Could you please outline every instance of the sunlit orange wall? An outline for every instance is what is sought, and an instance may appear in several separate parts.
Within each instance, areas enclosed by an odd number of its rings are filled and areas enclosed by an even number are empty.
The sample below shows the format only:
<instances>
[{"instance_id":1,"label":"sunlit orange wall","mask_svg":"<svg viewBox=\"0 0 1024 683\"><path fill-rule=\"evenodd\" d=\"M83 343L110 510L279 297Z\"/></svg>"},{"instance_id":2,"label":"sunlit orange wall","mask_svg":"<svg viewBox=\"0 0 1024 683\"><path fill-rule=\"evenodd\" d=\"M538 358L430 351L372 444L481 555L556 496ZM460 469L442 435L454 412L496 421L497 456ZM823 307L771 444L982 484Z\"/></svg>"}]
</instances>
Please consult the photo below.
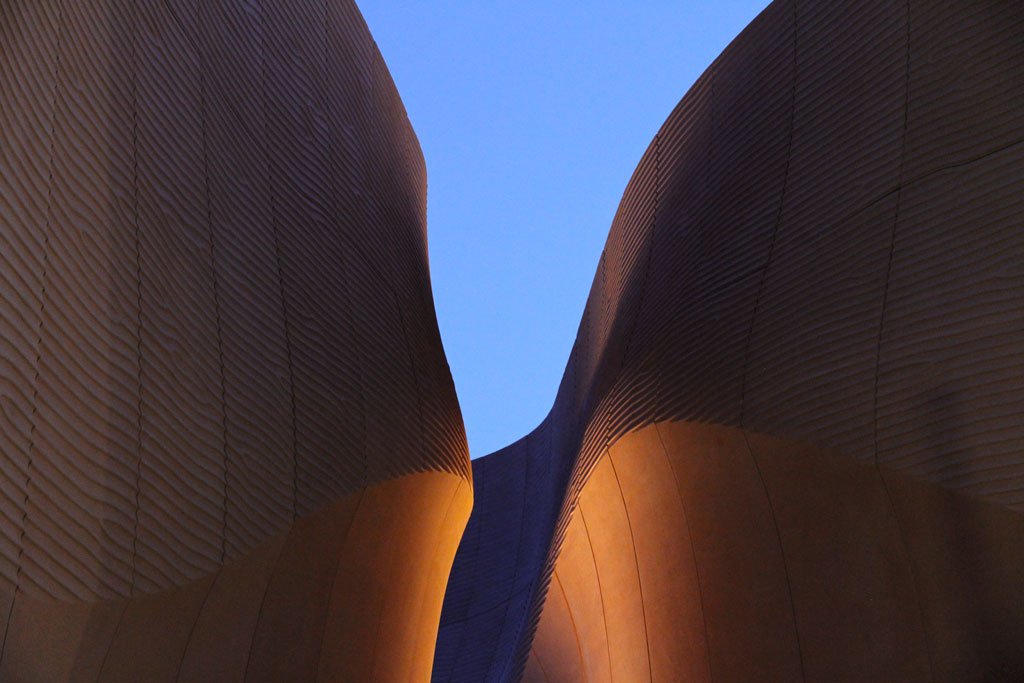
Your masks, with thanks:
<instances>
[{"instance_id":1,"label":"sunlit orange wall","mask_svg":"<svg viewBox=\"0 0 1024 683\"><path fill-rule=\"evenodd\" d=\"M664 422L632 432L611 445L583 488L560 552L526 670L526 681L914 681L1013 680L1024 672L1024 515L808 445L720 426Z\"/></svg>"},{"instance_id":2,"label":"sunlit orange wall","mask_svg":"<svg viewBox=\"0 0 1024 683\"><path fill-rule=\"evenodd\" d=\"M103 682L216 681L424 681L429 679L442 599L455 550L472 506L471 488L464 479L447 473L427 472L387 481L328 505L209 577L166 591L127 600L71 603L22 598L17 601L7 636L8 644L0 672L2 681L99 681ZM0 609L9 609L11 596L4 592Z\"/></svg>"}]
</instances>

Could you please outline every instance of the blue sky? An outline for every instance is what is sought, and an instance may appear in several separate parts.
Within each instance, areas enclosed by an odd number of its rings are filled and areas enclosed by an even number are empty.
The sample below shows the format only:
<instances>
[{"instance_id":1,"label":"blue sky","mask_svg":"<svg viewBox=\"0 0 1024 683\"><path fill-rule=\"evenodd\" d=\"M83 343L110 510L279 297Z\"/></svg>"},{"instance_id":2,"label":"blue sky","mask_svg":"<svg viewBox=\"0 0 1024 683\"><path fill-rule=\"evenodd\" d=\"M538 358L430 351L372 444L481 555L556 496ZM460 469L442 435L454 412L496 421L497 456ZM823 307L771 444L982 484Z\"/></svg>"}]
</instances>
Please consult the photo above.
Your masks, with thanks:
<instances>
[{"instance_id":1,"label":"blue sky","mask_svg":"<svg viewBox=\"0 0 1024 683\"><path fill-rule=\"evenodd\" d=\"M583 0L357 0L402 96L424 152L428 173L428 226L431 278L441 333L462 408L472 457L483 456L525 435L547 414L560 381L614 212L633 169L664 119L701 72L766 4L766 0L640 0L636 2Z\"/></svg>"}]
</instances>

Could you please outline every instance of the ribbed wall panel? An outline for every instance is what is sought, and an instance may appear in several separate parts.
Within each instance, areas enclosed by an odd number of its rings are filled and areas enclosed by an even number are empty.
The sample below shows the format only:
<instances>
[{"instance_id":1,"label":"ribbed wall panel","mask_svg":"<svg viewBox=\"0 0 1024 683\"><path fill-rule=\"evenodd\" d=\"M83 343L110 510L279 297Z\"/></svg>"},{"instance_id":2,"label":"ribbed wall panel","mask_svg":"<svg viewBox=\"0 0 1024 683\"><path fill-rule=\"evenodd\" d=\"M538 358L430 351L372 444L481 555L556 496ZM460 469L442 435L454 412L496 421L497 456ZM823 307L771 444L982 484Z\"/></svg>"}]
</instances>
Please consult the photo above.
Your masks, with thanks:
<instances>
[{"instance_id":1,"label":"ribbed wall panel","mask_svg":"<svg viewBox=\"0 0 1024 683\"><path fill-rule=\"evenodd\" d=\"M434 316L426 254L426 179L422 154L390 75L353 2L306 0L289 3L179 0L52 2L3 5L2 114L4 124L0 290L2 432L0 478L0 579L21 597L87 601L163 591L208 576L326 504L384 480L439 469L467 479L469 468L462 422Z\"/></svg>"},{"instance_id":2,"label":"ribbed wall panel","mask_svg":"<svg viewBox=\"0 0 1024 683\"><path fill-rule=\"evenodd\" d=\"M266 118L263 103L263 29L261 16L228 0L200 5L198 32L204 63L220 65L204 71L211 226L217 279L224 380L227 490L226 529L227 558L236 558L264 537L285 527L292 517L294 436L288 354L281 286L276 257L276 239L267 150L256 142L266 134Z\"/></svg>"},{"instance_id":3,"label":"ribbed wall panel","mask_svg":"<svg viewBox=\"0 0 1024 683\"><path fill-rule=\"evenodd\" d=\"M873 401L878 329L887 272L890 237L895 216L905 95L906 19L896 4L832 16L825 5L800 6L795 18L797 24L793 134L784 200L753 323L744 402L744 425L770 434L796 434L841 448L847 455L873 456Z\"/></svg>"},{"instance_id":4,"label":"ribbed wall panel","mask_svg":"<svg viewBox=\"0 0 1024 683\"><path fill-rule=\"evenodd\" d=\"M274 206L293 378L296 443L295 479L298 514L305 514L328 491L354 488L361 480L361 458L357 457L361 434L356 370L345 358L333 353L332 339L343 323L330 308L328 278L338 277L340 264L328 262L329 227L332 208L328 178L329 152L326 105L323 93L326 18L321 5L303 7L264 2L266 78L268 126ZM333 297L345 297L345 290L336 279ZM314 13L308 20L300 15L306 11Z\"/></svg>"},{"instance_id":5,"label":"ribbed wall panel","mask_svg":"<svg viewBox=\"0 0 1024 683\"><path fill-rule=\"evenodd\" d=\"M346 530L310 522L326 504L344 499L348 517L380 519L382 532L417 540L416 521L387 516L369 491L376 483L429 469L470 476L459 409L439 338L426 261L426 178L423 157L383 60L352 2L51 1L0 6L4 178L0 191L0 450L0 581L10 588L15 636L0 668L23 662L34 600L92 601L148 592L181 596L183 612L159 628L182 629L226 560L248 561L263 541L286 529L307 529L323 557L286 551L282 567L312 559L302 579L320 597L341 568L379 541L361 533L344 562L336 554ZM643 156L622 196L552 411L537 431L474 466L480 496L446 595L434 672L436 680L515 681L524 671L549 593L558 604L543 638L564 632L585 592L551 583L561 548L590 548L599 591L621 589L636 622L659 632L659 604L638 593L661 575L636 554L633 565L602 538L579 542L590 523L640 547L631 515L652 515L640 479L622 482L607 449L631 432L664 419L719 423L802 439L878 465L856 475L873 478L871 511L918 485L955 490L1008 510L1022 510L1021 328L1022 84L1024 13L1015 3L776 0L726 49L677 106ZM257 677L279 671L347 671L333 649L315 650L317 628L344 641L403 629L394 607L369 601L364 621L329 611L325 599L309 614L286 609L302 586L285 577L274 617L255 617ZM161 657L139 657L147 602L132 602L124 624L105 626L114 663L97 675L168 666L185 631L163 634ZM761 487L788 487L802 459L779 459L770 443L753 436ZM666 665L649 630L647 658L607 659L608 671L633 679ZM815 580L797 572L791 599L816 620ZM310 635L295 658L270 647L280 630ZM777 538L813 566L818 551L777 525ZM639 631L604 634L620 653L640 654ZM806 663L814 678L834 664L828 644ZM798 519L805 503L785 495L778 519ZM437 480L436 502L456 501L461 485ZM373 672L407 670L404 656L369 664ZM551 648L533 654L532 672L552 663ZM435 497L401 484L395 495ZM400 567L387 576L419 580Z\"/></svg>"},{"instance_id":6,"label":"ribbed wall panel","mask_svg":"<svg viewBox=\"0 0 1024 683\"><path fill-rule=\"evenodd\" d=\"M144 592L202 577L215 569L222 559L226 474L224 463L224 412L220 358L219 306L215 282L206 148L205 93L200 80L202 64L192 36L196 35L197 10L193 3L180 2L140 9L136 37L137 164L141 325L141 389L142 463L140 471L136 586ZM176 68L170 71L159 65L174 61Z\"/></svg>"},{"instance_id":7,"label":"ribbed wall panel","mask_svg":"<svg viewBox=\"0 0 1024 683\"><path fill-rule=\"evenodd\" d=\"M744 424L758 431L781 435L802 434L822 444L843 448L845 454L861 458L873 458L874 395L879 326L897 198L894 192L829 231L819 231L814 224L786 224L781 226L760 303L751 341L744 410Z\"/></svg>"},{"instance_id":8,"label":"ribbed wall panel","mask_svg":"<svg viewBox=\"0 0 1024 683\"><path fill-rule=\"evenodd\" d=\"M1024 137L1024 80L1019 76L1024 63L1020 48L1021 36L1024 31L1024 17L1015 3L986 0L915 0L910 3L910 70L912 87L908 116L906 178L916 178L952 164L965 162L987 152L1020 142Z\"/></svg>"},{"instance_id":9,"label":"ribbed wall panel","mask_svg":"<svg viewBox=\"0 0 1024 683\"><path fill-rule=\"evenodd\" d=\"M38 361L44 249L51 218L51 198L48 189L53 166L54 110L59 72L58 53L62 19L61 8L54 3L5 3L0 6L0 35L10 58L0 61L0 94L5 102L18 95L28 106L22 107L0 106L0 160L5 169L20 165L23 173L4 175L5 181L0 186L0 252L3 256L3 266L0 270L0 323L4 332L0 337L0 448L4 455L0 463L0 577L6 589L18 582L27 478L31 477L30 464L35 418L34 402Z\"/></svg>"},{"instance_id":10,"label":"ribbed wall panel","mask_svg":"<svg viewBox=\"0 0 1024 683\"><path fill-rule=\"evenodd\" d=\"M28 495L22 587L27 594L64 598L123 595L131 585L136 514L135 503L139 446L138 226L132 144L135 108L130 80L133 13L120 7L67 3L63 7L60 81L55 113L53 174L50 183L52 210L44 258L46 266L41 320L33 470Z\"/></svg>"},{"instance_id":11,"label":"ribbed wall panel","mask_svg":"<svg viewBox=\"0 0 1024 683\"><path fill-rule=\"evenodd\" d=\"M860 6L798 1L796 15L797 27L796 101L790 169L783 218L784 223L815 224L823 230L858 211L898 186L904 122L907 53L905 3L875 2Z\"/></svg>"},{"instance_id":12,"label":"ribbed wall panel","mask_svg":"<svg viewBox=\"0 0 1024 683\"><path fill-rule=\"evenodd\" d=\"M1024 427L1019 418L1024 410L1024 313L1019 292L1024 284L1024 234L1019 226L1024 204L1024 145L1018 145L971 163L935 173L904 188L893 254L893 272L886 306L881 347L879 390L879 460L892 468L1018 509L1024 504Z\"/></svg>"},{"instance_id":13,"label":"ribbed wall panel","mask_svg":"<svg viewBox=\"0 0 1024 683\"><path fill-rule=\"evenodd\" d=\"M1016 39L1024 12L1012 3L875 0L857 5L810 0L778 0L767 7L701 76L669 116L634 172L616 213L554 405L542 426L549 439L526 438L548 473L527 480L527 499L552 512L523 523L536 554L499 552L490 557L463 544L449 586L463 616L481 605L510 604L524 585L533 596L529 610L482 612L464 629L446 604L442 617L435 681L518 681L532 655L531 672L544 668L544 658L530 648L568 527L580 516L576 500L605 462L608 445L643 426L666 419L732 425L803 440L904 472L919 480L1021 510L1019 348L1019 241L1013 221L1021 212L1020 108L1024 44ZM507 448L476 464L477 516L521 505L496 483L500 461L519 462ZM472 599L463 588L486 575L507 575L511 562L517 576L534 578ZM466 632L502 634L488 656L465 650ZM620 675L644 680L645 672Z\"/></svg>"},{"instance_id":14,"label":"ribbed wall panel","mask_svg":"<svg viewBox=\"0 0 1024 683\"><path fill-rule=\"evenodd\" d=\"M350 257L352 293L355 300L376 302L373 307L360 307L356 314L356 324L367 341L363 353L368 360L364 399L366 410L366 449L365 476L372 480L384 477L399 467L418 467L415 457L421 453L418 447L420 434L417 428L420 414L409 354L404 345L405 333L401 314L398 310L391 291L380 282L369 279L359 260ZM370 340L379 339L393 339L391 343L372 343ZM404 425L405 429L396 429L397 425Z\"/></svg>"}]
</instances>

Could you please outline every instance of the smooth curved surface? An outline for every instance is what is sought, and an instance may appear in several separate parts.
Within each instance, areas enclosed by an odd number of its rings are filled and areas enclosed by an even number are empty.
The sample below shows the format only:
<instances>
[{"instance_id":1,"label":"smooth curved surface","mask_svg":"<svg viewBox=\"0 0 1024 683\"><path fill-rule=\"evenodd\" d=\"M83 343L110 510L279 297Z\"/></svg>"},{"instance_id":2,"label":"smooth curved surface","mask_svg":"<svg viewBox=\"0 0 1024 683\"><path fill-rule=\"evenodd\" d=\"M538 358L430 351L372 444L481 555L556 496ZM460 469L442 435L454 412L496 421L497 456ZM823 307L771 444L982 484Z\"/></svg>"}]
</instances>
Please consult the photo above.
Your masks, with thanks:
<instances>
[{"instance_id":1,"label":"smooth curved surface","mask_svg":"<svg viewBox=\"0 0 1024 683\"><path fill-rule=\"evenodd\" d=\"M629 433L612 445L583 488L563 543L527 666L526 681L702 681L1015 680L1024 675L1024 614L1024 544L1024 515L806 444L720 426L664 422Z\"/></svg>"},{"instance_id":2,"label":"smooth curved surface","mask_svg":"<svg viewBox=\"0 0 1024 683\"><path fill-rule=\"evenodd\" d=\"M542 680L850 680L858 664L881 680L957 680L1018 675L1024 605L994 563L1017 568L1018 529L1011 520L1024 511L1024 317L1020 316L1024 255L1024 77L1024 5L990 0L877 0L843 4L824 0L775 0L712 63L671 114L639 162L616 214L556 400L546 420L523 440L473 463L477 500L446 594L433 676L436 682ZM696 531L668 513L680 504L647 488L664 463L617 471L616 443L649 424L706 423L799 442L810 453L836 453L863 474L838 477L834 491L865 520L835 519L833 546L793 549L795 566L784 572L773 550L764 497L738 469L718 494L747 510L745 521L723 516L718 561L686 557ZM724 637L715 622L699 624L692 605L695 576L716 586L711 601L741 578L726 550L746 542L761 548L770 578L735 589L752 591ZM786 461L804 465L777 474L779 533L816 535L833 511L831 498L806 499L819 474L809 455ZM658 516L670 527L664 567L645 566L642 534L634 549L614 544ZM796 607L807 651L798 657L778 590L780 576L812 584ZM905 558L917 546L952 557L921 560L924 577L947 590L914 596ZM922 632L920 612L981 624L982 639L965 625ZM892 603L869 614L856 605L855 590ZM966 585L989 595L973 609L954 598ZM908 505L902 542L884 515ZM992 528L976 521L974 504L992 506ZM609 590L625 601L604 606L607 621L594 616ZM723 504L703 496L687 519ZM753 648L764 670L753 676L743 648ZM876 468L890 484L892 503L886 508ZM815 609L815 589L831 600L829 613ZM818 569L850 571L849 576L807 575ZM836 662L815 638L834 641ZM935 650L924 665L922 642ZM977 556L964 542L990 550Z\"/></svg>"}]
</instances>

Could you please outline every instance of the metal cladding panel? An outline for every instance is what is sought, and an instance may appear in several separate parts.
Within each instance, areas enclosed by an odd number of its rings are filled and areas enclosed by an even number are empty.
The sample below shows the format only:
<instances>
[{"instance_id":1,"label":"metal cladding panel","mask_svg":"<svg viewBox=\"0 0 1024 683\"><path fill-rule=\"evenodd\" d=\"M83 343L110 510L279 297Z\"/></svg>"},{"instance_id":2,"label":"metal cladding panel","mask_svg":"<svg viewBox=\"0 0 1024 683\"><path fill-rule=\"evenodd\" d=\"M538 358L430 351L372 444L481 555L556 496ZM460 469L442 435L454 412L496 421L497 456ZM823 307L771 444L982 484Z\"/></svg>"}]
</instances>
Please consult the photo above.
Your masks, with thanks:
<instances>
[{"instance_id":1,"label":"metal cladding panel","mask_svg":"<svg viewBox=\"0 0 1024 683\"><path fill-rule=\"evenodd\" d=\"M522 528L541 553L474 555L472 565L457 564L448 591L462 595L462 583L509 571L535 579L533 605L525 614L487 613L521 635L514 644L498 643L485 681L606 679L617 666L622 678L750 680L737 653L757 649L773 680L837 680L850 675L841 658L885 678L956 680L956 676L1016 675L1020 663L1012 656L1024 610L997 610L998 600L1017 601L1013 586L994 578L984 624L994 645L991 651L935 615L951 607L922 586L921 573L947 577L968 594L983 578L913 549L954 543L945 518L883 520L914 504L918 484L949 503L966 527L976 504L991 510L1000 544L1013 544L1021 512L1020 392L1020 197L1024 195L1024 161L1020 157L1024 45L1019 39L1024 10L1018 3L875 0L854 4L807 0L777 0L752 22L693 85L650 144L622 197L556 400L542 430L555 438L528 441L545 473L526 477L528 501L556 500L557 518L535 517ZM585 579L576 528L592 509L616 504L605 473L617 447L653 424L709 424L711 442L742 437L734 457L750 458L744 439L787 438L802 444L776 462L775 479L739 463L731 473L679 466L669 451L677 476L716 476L718 489L756 485L796 496L820 474L841 505L860 510L854 522L814 497L775 513L777 528L755 529L701 495L709 510L695 510L701 529L690 531L704 590L704 608L726 611L693 628L709 642L710 675L685 651L689 622L666 629L659 613L636 615L679 598L684 584L664 580L646 556L657 524L636 491L622 489L635 545L611 550L623 527L618 517L593 524L607 568L598 584ZM777 565L764 595L778 612L748 615L782 625L771 643L724 616L740 608L721 594L743 560L727 548L762 534L758 544L780 544L795 566ZM477 467L478 512L520 505L489 484L508 451L498 451ZM847 541L818 556L787 535L815 529L815 514L831 519ZM876 612L845 602L888 562L897 569ZM831 612L817 612L818 586L789 586L807 571L831 569L835 572ZM457 681L461 656L442 628L435 681ZM879 648L843 643L841 620L879 632ZM631 481L651 483L661 457L635 453ZM624 599L617 616L591 609L595 591ZM631 636L647 628L646 648L618 643L612 632L628 622ZM618 552L635 555L642 592L621 562ZM844 458L848 465L806 469L805 459ZM764 498L737 498L742 514L755 514ZM605 653L605 668L588 666L588 652ZM724 451L701 440L685 447L708 453ZM733 529L736 538L704 536L708 529ZM493 605L503 596L486 594L476 600ZM911 654L898 662L889 646ZM770 453L790 452L775 442Z\"/></svg>"},{"instance_id":2,"label":"metal cladding panel","mask_svg":"<svg viewBox=\"0 0 1024 683\"><path fill-rule=\"evenodd\" d=\"M445 580L473 498L461 416L435 320L426 254L426 180L422 153L384 63L355 5L348 1L49 0L6 3L0 9L3 180L0 187L0 592L4 613L0 680L259 680L289 669L301 677L422 678L429 675ZM390 658L370 647L346 649L369 630L397 648Z\"/></svg>"},{"instance_id":3,"label":"metal cladding panel","mask_svg":"<svg viewBox=\"0 0 1024 683\"><path fill-rule=\"evenodd\" d=\"M1008 2L776 0L721 54L672 112L639 162L615 215L554 405L540 427L516 443L469 466L461 416L439 336L428 278L425 162L396 89L356 6L348 0L212 1L45 0L0 5L4 183L0 184L0 585L3 680L422 680L454 681L575 680L952 680L1024 677L1022 433L1021 216L1024 193L1024 7Z\"/></svg>"}]
</instances>

